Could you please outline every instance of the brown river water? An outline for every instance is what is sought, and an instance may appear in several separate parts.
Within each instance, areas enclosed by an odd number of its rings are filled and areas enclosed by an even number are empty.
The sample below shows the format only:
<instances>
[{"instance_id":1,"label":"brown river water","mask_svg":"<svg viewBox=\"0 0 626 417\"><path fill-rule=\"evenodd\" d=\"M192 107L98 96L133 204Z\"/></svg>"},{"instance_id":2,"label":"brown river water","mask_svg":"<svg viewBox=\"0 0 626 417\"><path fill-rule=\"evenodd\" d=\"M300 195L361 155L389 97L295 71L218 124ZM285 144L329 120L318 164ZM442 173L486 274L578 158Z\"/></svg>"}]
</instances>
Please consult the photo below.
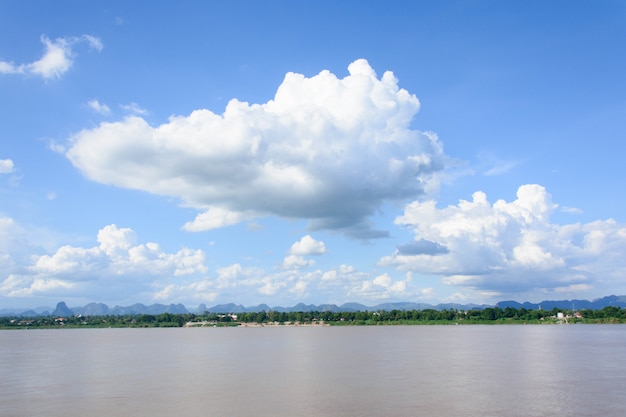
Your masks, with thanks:
<instances>
[{"instance_id":1,"label":"brown river water","mask_svg":"<svg viewBox=\"0 0 626 417\"><path fill-rule=\"evenodd\" d=\"M626 416L626 325L576 325L297 327L230 328L0 330L0 416L10 417L221 416L430 416L434 417L537 416Z\"/></svg>"}]
</instances>

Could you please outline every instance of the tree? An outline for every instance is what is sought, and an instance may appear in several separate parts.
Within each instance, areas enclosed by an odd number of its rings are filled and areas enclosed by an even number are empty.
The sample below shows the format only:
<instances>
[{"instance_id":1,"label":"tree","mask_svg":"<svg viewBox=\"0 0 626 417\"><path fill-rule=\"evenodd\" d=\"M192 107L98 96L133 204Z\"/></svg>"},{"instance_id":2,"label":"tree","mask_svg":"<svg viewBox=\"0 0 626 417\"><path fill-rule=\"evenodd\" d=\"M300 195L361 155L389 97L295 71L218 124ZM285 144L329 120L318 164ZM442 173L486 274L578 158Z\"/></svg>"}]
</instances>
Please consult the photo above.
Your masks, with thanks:
<instances>
[{"instance_id":1,"label":"tree","mask_svg":"<svg viewBox=\"0 0 626 417\"><path fill-rule=\"evenodd\" d=\"M262 323L266 322L267 319L267 315L265 311L261 311L256 314L254 321L259 324Z\"/></svg>"},{"instance_id":2,"label":"tree","mask_svg":"<svg viewBox=\"0 0 626 417\"><path fill-rule=\"evenodd\" d=\"M495 320L499 318L501 314L502 310L498 308L485 308L481 313L480 317L486 320Z\"/></svg>"},{"instance_id":3,"label":"tree","mask_svg":"<svg viewBox=\"0 0 626 417\"><path fill-rule=\"evenodd\" d=\"M136 317L135 320L138 323L153 323L156 321L156 317L153 315L147 314L143 314Z\"/></svg>"}]
</instances>

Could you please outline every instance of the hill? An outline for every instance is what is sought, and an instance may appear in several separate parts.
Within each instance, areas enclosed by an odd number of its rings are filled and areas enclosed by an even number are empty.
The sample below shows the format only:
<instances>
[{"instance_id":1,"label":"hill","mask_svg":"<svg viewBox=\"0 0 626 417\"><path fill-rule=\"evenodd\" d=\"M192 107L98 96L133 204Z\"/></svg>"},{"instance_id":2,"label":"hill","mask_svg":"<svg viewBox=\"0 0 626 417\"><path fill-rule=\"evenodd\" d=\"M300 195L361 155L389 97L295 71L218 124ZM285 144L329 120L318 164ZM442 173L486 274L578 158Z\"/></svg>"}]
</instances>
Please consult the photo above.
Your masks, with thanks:
<instances>
[{"instance_id":1,"label":"hill","mask_svg":"<svg viewBox=\"0 0 626 417\"><path fill-rule=\"evenodd\" d=\"M333 312L377 311L406 310L424 310L428 309L441 310L481 310L491 307L497 307L502 309L509 307L517 309L524 308L528 310L551 310L555 308L567 310L600 310L609 306L626 308L626 295L619 296L611 295L590 301L586 300L548 300L537 303L510 301L500 301L494 305L480 304L464 304L446 303L434 305L423 303L406 302L390 303L385 303L369 306L357 303L345 303L339 306L332 304L323 304L317 305L300 303L290 307L275 306L271 307L266 304L246 307L240 304L231 303L218 305L211 307L201 304L198 308L189 310L182 304L153 304L148 306L138 303L128 306L116 306L110 309L105 303L90 303L84 306L70 308L62 301L58 303L55 309L44 307L26 310L14 309L0 309L0 316L12 316L25 317L48 316L68 317L74 315L90 316L159 314L166 313L175 314L198 313L206 312L220 314L269 311L286 312L326 311Z\"/></svg>"}]
</instances>

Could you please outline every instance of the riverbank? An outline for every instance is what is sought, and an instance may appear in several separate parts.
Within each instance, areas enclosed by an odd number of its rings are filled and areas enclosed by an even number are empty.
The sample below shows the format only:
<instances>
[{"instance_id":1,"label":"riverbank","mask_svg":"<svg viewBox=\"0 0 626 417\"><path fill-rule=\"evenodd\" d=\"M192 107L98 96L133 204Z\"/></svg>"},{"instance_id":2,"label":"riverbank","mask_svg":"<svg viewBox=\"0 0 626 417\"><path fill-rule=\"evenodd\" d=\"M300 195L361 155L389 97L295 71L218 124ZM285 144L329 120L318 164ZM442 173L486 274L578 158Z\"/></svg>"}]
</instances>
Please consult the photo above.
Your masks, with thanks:
<instances>
[{"instance_id":1,"label":"riverbank","mask_svg":"<svg viewBox=\"0 0 626 417\"><path fill-rule=\"evenodd\" d=\"M458 310L409 310L334 312L326 311L285 312L269 311L220 314L214 313L192 314L173 314L167 313L159 314L88 316L79 315L66 317L52 316L17 317L0 317L0 329L39 328L133 328L160 327L270 327L283 326L287 327L308 326L315 327L334 326L429 325L459 325L560 324L615 324L626 323L626 309L611 306L600 310L588 310L572 311L555 309L551 310L534 310L506 308L491 308L462 311Z\"/></svg>"},{"instance_id":2,"label":"riverbank","mask_svg":"<svg viewBox=\"0 0 626 417\"><path fill-rule=\"evenodd\" d=\"M247 322L233 322L225 323L209 321L203 321L199 322L187 322L183 327L187 328L190 327L325 327L331 325L322 321L318 321L310 323L290 322L269 322L265 323Z\"/></svg>"}]
</instances>

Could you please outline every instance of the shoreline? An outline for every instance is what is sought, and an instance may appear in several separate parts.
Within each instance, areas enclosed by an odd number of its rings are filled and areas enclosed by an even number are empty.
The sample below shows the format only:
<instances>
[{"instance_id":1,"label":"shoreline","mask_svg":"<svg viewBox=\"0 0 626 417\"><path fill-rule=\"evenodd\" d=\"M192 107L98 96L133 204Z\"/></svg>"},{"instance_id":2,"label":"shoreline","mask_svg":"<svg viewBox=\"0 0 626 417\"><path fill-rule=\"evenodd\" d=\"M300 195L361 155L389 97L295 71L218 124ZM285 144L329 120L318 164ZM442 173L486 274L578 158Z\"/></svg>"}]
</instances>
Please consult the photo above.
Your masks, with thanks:
<instances>
[{"instance_id":1,"label":"shoreline","mask_svg":"<svg viewBox=\"0 0 626 417\"><path fill-rule=\"evenodd\" d=\"M260 327L330 327L331 325L322 321L312 323L290 322L270 322L266 323L246 322L230 322L226 323L218 322L203 321L201 322L188 322L181 326L185 328L198 327L249 327L253 328Z\"/></svg>"}]
</instances>

